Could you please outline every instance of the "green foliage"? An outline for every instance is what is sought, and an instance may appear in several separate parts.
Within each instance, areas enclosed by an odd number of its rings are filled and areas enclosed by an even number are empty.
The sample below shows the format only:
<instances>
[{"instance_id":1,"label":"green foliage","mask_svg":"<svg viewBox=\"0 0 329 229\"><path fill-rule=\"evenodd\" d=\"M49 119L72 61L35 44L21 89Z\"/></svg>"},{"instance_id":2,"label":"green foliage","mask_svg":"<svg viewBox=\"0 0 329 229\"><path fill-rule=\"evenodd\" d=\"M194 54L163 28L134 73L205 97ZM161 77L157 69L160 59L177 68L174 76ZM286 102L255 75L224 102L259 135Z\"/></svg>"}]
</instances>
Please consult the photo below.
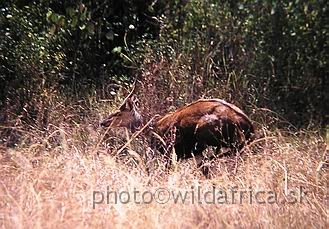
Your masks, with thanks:
<instances>
[{"instance_id":1,"label":"green foliage","mask_svg":"<svg viewBox=\"0 0 329 229\"><path fill-rule=\"evenodd\" d=\"M247 31L246 36L252 37L251 46L251 52L253 55L253 63L248 64L248 71L257 76L258 86L258 90L261 94L260 98L263 104L286 115L287 118L296 124L299 125L307 120L310 122L317 120L324 123L328 121L328 104L323 102L328 98L328 84L325 80L325 73L328 68L328 56L326 40L329 34L326 24L326 16L327 6L324 1L300 1L299 0L286 2L276 1L270 3L265 1L244 8L248 14L253 16L246 26Z\"/></svg>"},{"instance_id":2,"label":"green foliage","mask_svg":"<svg viewBox=\"0 0 329 229\"><path fill-rule=\"evenodd\" d=\"M163 101L170 100L172 106L177 106L201 97L219 97L233 102L249 111L257 106L266 107L285 116L292 123L301 126L319 122L323 127L328 121L328 82L325 78L328 71L328 27L327 23L328 7L325 1L304 1L300 0L282 1L213 1L183 0L133 1L129 0L117 1L17 1L12 0L1 4L0 19L0 59L1 63L0 80L0 103L3 111L10 109L12 114L22 115L26 110L28 119L32 124L40 116L47 116L46 110L51 107L54 100L66 97L78 100L92 94L100 98L113 98L113 92L136 76L140 76L146 100L152 95L157 103L144 101L146 105L160 106ZM162 105L166 107L153 107L158 112L172 109L167 105Z\"/></svg>"},{"instance_id":3,"label":"green foliage","mask_svg":"<svg viewBox=\"0 0 329 229\"><path fill-rule=\"evenodd\" d=\"M50 98L55 90L56 77L56 73L64 67L64 60L65 54L60 51L54 50L51 40L46 32L47 27L46 18L43 17L46 11L45 7L40 7L35 2L28 5L20 6L11 2L1 8L1 18L0 23L1 31L0 36L1 41L0 45L1 49L0 93L0 103L4 117L7 112L13 112L24 116L24 121L37 121L37 116L42 117L45 113L50 102ZM44 126L43 120L40 120L40 125Z\"/></svg>"},{"instance_id":4,"label":"green foliage","mask_svg":"<svg viewBox=\"0 0 329 229\"><path fill-rule=\"evenodd\" d=\"M39 116L43 116L44 110L51 109L52 101L68 96L74 99L78 100L98 89L101 97L107 97L113 90L106 85L128 80L131 70L125 66L134 66L134 60L127 55L128 45L133 45L139 37L152 32L147 23L141 19L147 2L117 1L87 1L83 2L65 1L48 1L26 2L9 1L1 5L1 40L0 103L2 111L6 111L1 120L10 120L15 118L6 114L18 114L25 117L23 121L32 124L36 122Z\"/></svg>"},{"instance_id":5,"label":"green foliage","mask_svg":"<svg viewBox=\"0 0 329 229\"><path fill-rule=\"evenodd\" d=\"M290 122L298 126L313 124L328 123L328 114L329 106L326 102L329 98L329 84L325 77L328 67L328 27L326 22L328 7L324 1L277 1L187 1L171 1L169 8L173 10L166 14L160 35L160 42L155 44L156 56L167 54L172 66L185 66L184 73L179 75L180 80L177 86L188 85L183 90L188 101L203 96L219 96L239 104L255 104L269 108L284 115ZM201 90L197 91L198 81L202 81ZM172 91L182 92L176 88ZM152 56L150 59L157 59Z\"/></svg>"}]
</instances>

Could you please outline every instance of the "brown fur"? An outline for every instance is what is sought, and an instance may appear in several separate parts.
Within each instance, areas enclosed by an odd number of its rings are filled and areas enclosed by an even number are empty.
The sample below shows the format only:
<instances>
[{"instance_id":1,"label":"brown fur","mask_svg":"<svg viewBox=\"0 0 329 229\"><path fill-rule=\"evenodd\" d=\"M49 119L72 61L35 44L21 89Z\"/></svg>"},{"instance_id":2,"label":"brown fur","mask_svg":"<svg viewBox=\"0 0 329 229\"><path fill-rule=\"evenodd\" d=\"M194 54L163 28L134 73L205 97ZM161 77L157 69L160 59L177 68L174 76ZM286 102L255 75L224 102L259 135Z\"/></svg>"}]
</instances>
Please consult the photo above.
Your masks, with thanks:
<instances>
[{"instance_id":1,"label":"brown fur","mask_svg":"<svg viewBox=\"0 0 329 229\"><path fill-rule=\"evenodd\" d=\"M217 99L200 99L171 113L166 115L158 120L154 125L155 132L167 141L175 141L173 143L175 150L178 159L189 158L193 156L201 155L207 146L213 146L217 147L216 152L218 153L221 148L229 148L235 150L240 150L247 142L251 140L255 132L254 127L248 117L238 107L223 100ZM114 127L126 127L134 131L142 125L142 119L135 104L135 97L131 96L131 98L128 97L118 111L113 113L100 124L105 127L111 126ZM172 136L174 133L174 140Z\"/></svg>"},{"instance_id":2,"label":"brown fur","mask_svg":"<svg viewBox=\"0 0 329 229\"><path fill-rule=\"evenodd\" d=\"M178 158L188 158L192 157L192 153L195 155L200 155L207 146L213 146L217 147L217 153L222 147L240 150L241 149L254 133L254 128L248 117L238 108L232 104L228 103L223 100L215 99L201 99L181 108L170 114L167 114L156 123L155 127L160 136L164 136L170 132L171 128L176 127L176 134L175 149Z\"/></svg>"},{"instance_id":3,"label":"brown fur","mask_svg":"<svg viewBox=\"0 0 329 229\"><path fill-rule=\"evenodd\" d=\"M117 111L114 112L101 122L100 125L104 127L125 127L129 129L133 132L137 129L142 125L142 117L139 113L136 106L136 100L134 96L132 96L127 98Z\"/></svg>"}]
</instances>

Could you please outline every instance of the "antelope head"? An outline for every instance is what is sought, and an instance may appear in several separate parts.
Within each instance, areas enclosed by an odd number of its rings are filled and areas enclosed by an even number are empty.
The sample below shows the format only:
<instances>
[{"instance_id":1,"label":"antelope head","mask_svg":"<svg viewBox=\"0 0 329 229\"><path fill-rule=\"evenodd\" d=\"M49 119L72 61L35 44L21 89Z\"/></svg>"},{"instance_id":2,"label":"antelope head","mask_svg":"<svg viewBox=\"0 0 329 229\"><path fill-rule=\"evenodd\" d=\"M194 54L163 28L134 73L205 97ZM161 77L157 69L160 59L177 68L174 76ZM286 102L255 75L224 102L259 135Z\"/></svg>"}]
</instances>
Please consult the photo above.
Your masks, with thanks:
<instances>
[{"instance_id":1,"label":"antelope head","mask_svg":"<svg viewBox=\"0 0 329 229\"><path fill-rule=\"evenodd\" d=\"M104 127L125 127L129 129L133 132L137 130L142 124L142 117L138 110L136 103L138 101L136 97L133 93L135 89L133 89L131 93L127 96L123 103L119 108L120 109L116 111L111 114L99 124Z\"/></svg>"}]
</instances>

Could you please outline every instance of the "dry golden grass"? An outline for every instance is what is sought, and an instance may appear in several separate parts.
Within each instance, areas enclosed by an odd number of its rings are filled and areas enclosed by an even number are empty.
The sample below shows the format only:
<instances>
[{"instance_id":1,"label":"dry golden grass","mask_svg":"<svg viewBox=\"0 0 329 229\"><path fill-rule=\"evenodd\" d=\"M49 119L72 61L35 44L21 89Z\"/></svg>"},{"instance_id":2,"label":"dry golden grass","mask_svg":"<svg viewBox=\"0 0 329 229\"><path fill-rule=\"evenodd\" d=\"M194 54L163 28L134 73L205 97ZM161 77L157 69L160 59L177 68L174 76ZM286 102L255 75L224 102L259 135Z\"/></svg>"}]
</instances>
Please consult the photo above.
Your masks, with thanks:
<instances>
[{"instance_id":1,"label":"dry golden grass","mask_svg":"<svg viewBox=\"0 0 329 229\"><path fill-rule=\"evenodd\" d=\"M145 161L135 153L143 154L147 147L137 141L132 142L132 151L124 151L120 157L114 157L121 142L116 138L107 141L102 140L104 132L89 125L64 124L59 127L55 127L49 135L41 137L37 143L26 142L14 148L0 148L0 196L0 224L2 228L145 228L264 228L328 228L328 171L325 163L319 168L325 152L325 143L318 134L308 132L283 135L281 131L272 132L263 140L246 151L239 160L237 174L233 174L234 158L219 158L213 161L211 167L212 179L205 179L195 165L193 160L179 162L171 172L164 172L161 166L154 166L150 175L145 172ZM248 194L243 195L240 203L239 191L247 193L259 191L275 191L278 203L256 203L254 198L251 205ZM207 193L214 188L228 192L228 201L232 202L230 189L235 186L235 203L218 203L217 194L215 203L205 203L213 200L211 194ZM286 193L299 187L307 191L306 198L296 203L287 203L291 198ZM186 202L179 201L175 203L172 194L178 195L179 191L187 194ZM115 194L111 193L107 204L107 190L116 192L122 196L115 204ZM151 203L136 203L133 199L134 191L139 191L136 200L141 202L143 192L145 201ZM151 194L159 194L158 202L162 200L167 203L157 203L155 195L150 202ZM198 189L200 190L202 204L197 198ZM105 202L97 204L101 199L103 193ZM261 200L266 200L266 195L261 195ZM130 196L129 204L127 200L128 192ZM167 202L164 198L172 197ZM194 199L191 195L194 190Z\"/></svg>"}]
</instances>

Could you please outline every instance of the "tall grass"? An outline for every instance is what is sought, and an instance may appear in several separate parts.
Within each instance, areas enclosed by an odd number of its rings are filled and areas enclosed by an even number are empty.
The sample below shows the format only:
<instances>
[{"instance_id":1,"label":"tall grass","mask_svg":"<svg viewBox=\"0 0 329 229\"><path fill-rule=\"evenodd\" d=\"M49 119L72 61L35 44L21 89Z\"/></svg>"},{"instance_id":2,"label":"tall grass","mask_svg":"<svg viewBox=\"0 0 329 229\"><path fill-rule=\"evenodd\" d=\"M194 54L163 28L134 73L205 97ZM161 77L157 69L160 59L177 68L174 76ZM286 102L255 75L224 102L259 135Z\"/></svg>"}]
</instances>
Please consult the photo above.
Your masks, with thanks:
<instances>
[{"instance_id":1,"label":"tall grass","mask_svg":"<svg viewBox=\"0 0 329 229\"><path fill-rule=\"evenodd\" d=\"M143 155L147 149L146 143L139 139L132 139L130 149L117 154L118 150L130 137L123 131L110 131L106 135L104 130L98 129L97 123L100 118L96 114L105 113L98 104L99 109L95 114L89 113L79 124L75 121L76 115L68 116L74 109L54 111L53 116L67 117L51 125L47 133L30 130L21 134L22 141L14 148L2 146L0 150L0 224L2 228L134 228L146 227L169 228L231 228L235 227L248 228L262 227L271 228L328 228L328 169L324 159L326 147L325 142L318 133L309 131L287 132L280 130L267 130L265 138L247 148L239 159L236 173L234 173L235 159L230 157L214 159L211 163L211 179L205 179L193 159L179 162L169 171L165 171L161 160L147 173ZM260 191L265 191L258 196L263 203L256 203L255 194ZM300 188L306 192L305 197L298 198ZM227 195L227 203L223 203L223 198L219 198L225 191ZM295 191L296 201L292 203L291 191ZM217 198L213 201L213 189ZM232 190L236 191L232 202ZM273 192L277 200L273 202ZM181 197L186 195L185 202Z\"/></svg>"}]
</instances>

